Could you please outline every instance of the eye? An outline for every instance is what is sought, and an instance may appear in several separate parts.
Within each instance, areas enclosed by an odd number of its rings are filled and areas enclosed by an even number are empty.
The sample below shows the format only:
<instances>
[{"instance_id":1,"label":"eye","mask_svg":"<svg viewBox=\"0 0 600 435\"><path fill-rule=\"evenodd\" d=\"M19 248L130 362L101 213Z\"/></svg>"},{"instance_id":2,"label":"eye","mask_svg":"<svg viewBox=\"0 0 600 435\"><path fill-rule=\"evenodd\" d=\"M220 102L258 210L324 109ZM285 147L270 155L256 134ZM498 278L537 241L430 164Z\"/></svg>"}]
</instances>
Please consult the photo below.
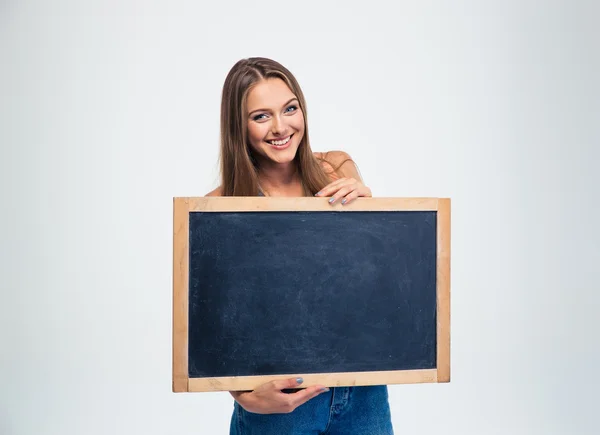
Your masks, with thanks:
<instances>
[{"instance_id":1,"label":"eye","mask_svg":"<svg viewBox=\"0 0 600 435\"><path fill-rule=\"evenodd\" d=\"M297 106L293 105L289 106L286 110L286 113L290 113L290 112L295 111L297 110ZM290 109L294 109L292 110L290 111Z\"/></svg>"},{"instance_id":2,"label":"eye","mask_svg":"<svg viewBox=\"0 0 600 435\"><path fill-rule=\"evenodd\" d=\"M260 114L258 115L257 115L252 118L254 121L258 121L263 119L265 119L261 117L265 116L266 118L266 114Z\"/></svg>"}]
</instances>

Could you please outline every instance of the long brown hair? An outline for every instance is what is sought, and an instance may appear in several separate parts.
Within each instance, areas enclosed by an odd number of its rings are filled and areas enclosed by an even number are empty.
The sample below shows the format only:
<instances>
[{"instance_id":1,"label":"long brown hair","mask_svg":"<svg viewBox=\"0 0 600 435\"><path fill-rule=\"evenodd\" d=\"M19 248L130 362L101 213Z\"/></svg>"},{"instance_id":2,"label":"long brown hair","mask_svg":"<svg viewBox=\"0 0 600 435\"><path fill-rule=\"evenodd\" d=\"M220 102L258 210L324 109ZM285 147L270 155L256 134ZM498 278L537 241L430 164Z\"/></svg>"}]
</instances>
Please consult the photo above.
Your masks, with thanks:
<instances>
[{"instance_id":1,"label":"long brown hair","mask_svg":"<svg viewBox=\"0 0 600 435\"><path fill-rule=\"evenodd\" d=\"M298 99L299 105L304 115L305 130L294 160L300 176L305 195L312 196L329 183L330 179L311 149L309 140L306 103L303 93L296 79L288 69L274 60L260 57L253 57L238 61L228 73L222 91L220 130L221 134L221 148L220 155L222 196L255 196L259 195L258 169L253 149L249 146L247 138L246 109L246 102L249 91L260 81L270 78L278 78L283 80Z\"/></svg>"}]
</instances>

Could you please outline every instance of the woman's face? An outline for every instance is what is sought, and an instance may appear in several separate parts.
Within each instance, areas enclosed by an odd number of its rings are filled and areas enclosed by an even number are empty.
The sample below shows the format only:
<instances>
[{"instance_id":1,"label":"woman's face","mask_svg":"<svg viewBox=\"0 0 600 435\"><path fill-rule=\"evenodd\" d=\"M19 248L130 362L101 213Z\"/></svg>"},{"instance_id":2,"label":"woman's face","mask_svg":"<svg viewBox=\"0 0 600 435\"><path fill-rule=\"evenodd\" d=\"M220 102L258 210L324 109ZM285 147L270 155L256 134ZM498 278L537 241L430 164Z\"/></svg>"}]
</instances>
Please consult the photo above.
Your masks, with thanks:
<instances>
[{"instance_id":1,"label":"woman's face","mask_svg":"<svg viewBox=\"0 0 600 435\"><path fill-rule=\"evenodd\" d=\"M248 95L246 108L248 137L250 144L256 153L258 158L262 157L277 163L289 163L294 159L299 145L303 137L305 128L304 117L296 97L284 81L278 78L270 78L260 82L253 87Z\"/></svg>"}]
</instances>

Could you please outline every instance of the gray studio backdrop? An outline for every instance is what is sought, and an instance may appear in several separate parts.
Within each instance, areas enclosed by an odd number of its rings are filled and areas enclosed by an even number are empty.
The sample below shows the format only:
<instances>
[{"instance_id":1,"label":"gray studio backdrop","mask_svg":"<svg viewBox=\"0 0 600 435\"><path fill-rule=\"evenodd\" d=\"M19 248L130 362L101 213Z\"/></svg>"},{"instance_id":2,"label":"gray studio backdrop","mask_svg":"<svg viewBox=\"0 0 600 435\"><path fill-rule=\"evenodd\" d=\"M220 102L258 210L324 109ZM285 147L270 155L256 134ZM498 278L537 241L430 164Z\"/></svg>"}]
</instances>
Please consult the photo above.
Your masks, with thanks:
<instances>
[{"instance_id":1,"label":"gray studio backdrop","mask_svg":"<svg viewBox=\"0 0 600 435\"><path fill-rule=\"evenodd\" d=\"M345 150L355 159L375 196L448 196L452 198L452 383L389 387L394 426L397 434L595 434L599 389L598 311L599 209L600 38L597 1L276 2L0 1L0 184L2 189L0 287L0 434L7 435L226 434L233 402L228 393L171 394L172 197L202 195L217 186L219 92L228 69L243 56L268 56L282 62L298 77L307 97L311 139L314 150Z\"/></svg>"}]
</instances>

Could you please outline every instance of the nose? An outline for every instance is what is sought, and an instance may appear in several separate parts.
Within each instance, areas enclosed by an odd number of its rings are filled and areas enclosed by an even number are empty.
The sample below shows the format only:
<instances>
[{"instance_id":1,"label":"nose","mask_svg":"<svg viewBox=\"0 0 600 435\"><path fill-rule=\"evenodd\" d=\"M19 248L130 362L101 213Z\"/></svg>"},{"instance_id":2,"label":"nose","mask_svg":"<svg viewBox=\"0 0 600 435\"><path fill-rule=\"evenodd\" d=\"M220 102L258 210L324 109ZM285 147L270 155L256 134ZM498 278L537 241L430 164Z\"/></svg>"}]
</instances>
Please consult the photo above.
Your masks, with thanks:
<instances>
[{"instance_id":1,"label":"nose","mask_svg":"<svg viewBox=\"0 0 600 435\"><path fill-rule=\"evenodd\" d=\"M286 130L286 126L284 121L281 116L275 116L273 117L272 128L272 132L274 136L278 136L282 135L285 131Z\"/></svg>"}]
</instances>

